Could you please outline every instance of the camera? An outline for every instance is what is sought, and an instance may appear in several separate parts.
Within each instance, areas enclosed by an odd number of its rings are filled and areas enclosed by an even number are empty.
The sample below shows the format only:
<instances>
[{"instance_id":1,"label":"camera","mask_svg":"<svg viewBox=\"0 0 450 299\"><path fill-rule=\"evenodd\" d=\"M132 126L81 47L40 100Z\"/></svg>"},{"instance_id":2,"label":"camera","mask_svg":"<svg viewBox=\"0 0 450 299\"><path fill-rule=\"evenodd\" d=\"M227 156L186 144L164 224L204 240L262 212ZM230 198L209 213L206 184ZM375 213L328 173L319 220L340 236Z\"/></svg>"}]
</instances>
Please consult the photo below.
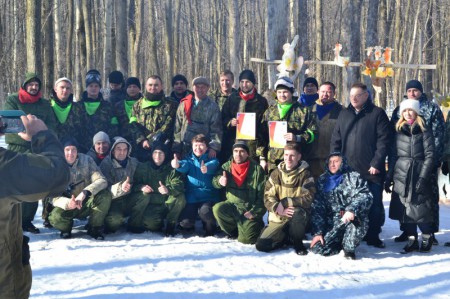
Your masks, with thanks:
<instances>
[{"instance_id":1,"label":"camera","mask_svg":"<svg viewBox=\"0 0 450 299\"><path fill-rule=\"evenodd\" d=\"M26 115L23 111L19 110L0 110L0 132L1 134L10 133L15 133L24 132L25 130L23 123L20 117L23 115Z\"/></svg>"}]
</instances>

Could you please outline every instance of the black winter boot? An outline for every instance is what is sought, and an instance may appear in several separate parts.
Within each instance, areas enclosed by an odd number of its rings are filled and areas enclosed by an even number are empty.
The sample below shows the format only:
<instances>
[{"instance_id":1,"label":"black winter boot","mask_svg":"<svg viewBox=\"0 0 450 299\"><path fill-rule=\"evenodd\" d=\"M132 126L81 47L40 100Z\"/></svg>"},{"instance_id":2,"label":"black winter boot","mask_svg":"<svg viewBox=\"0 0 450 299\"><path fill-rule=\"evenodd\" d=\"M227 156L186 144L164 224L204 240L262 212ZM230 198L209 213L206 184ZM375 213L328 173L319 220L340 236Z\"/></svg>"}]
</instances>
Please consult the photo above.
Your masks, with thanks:
<instances>
[{"instance_id":1,"label":"black winter boot","mask_svg":"<svg viewBox=\"0 0 450 299\"><path fill-rule=\"evenodd\" d=\"M165 231L165 235L166 237L173 236L171 237L175 236L175 230L176 224L174 223L167 223Z\"/></svg>"},{"instance_id":2,"label":"black winter boot","mask_svg":"<svg viewBox=\"0 0 450 299\"><path fill-rule=\"evenodd\" d=\"M419 245L416 237L414 236L409 236L408 238L408 242L400 253L402 254L406 254L414 251L418 251L419 249Z\"/></svg>"},{"instance_id":3,"label":"black winter boot","mask_svg":"<svg viewBox=\"0 0 450 299\"><path fill-rule=\"evenodd\" d=\"M406 232L404 231L403 230L402 234L397 237L394 238L394 241L397 242L403 242L408 241L408 236Z\"/></svg>"},{"instance_id":4,"label":"black winter boot","mask_svg":"<svg viewBox=\"0 0 450 299\"><path fill-rule=\"evenodd\" d=\"M101 227L91 227L87 232L87 234L91 236L93 238L97 240L104 240L104 238Z\"/></svg>"},{"instance_id":5,"label":"black winter boot","mask_svg":"<svg viewBox=\"0 0 450 299\"><path fill-rule=\"evenodd\" d=\"M434 239L432 235L426 234L422 234L422 239L420 248L420 252L424 252L425 253L430 251L432 247L433 243L433 239Z\"/></svg>"}]
</instances>

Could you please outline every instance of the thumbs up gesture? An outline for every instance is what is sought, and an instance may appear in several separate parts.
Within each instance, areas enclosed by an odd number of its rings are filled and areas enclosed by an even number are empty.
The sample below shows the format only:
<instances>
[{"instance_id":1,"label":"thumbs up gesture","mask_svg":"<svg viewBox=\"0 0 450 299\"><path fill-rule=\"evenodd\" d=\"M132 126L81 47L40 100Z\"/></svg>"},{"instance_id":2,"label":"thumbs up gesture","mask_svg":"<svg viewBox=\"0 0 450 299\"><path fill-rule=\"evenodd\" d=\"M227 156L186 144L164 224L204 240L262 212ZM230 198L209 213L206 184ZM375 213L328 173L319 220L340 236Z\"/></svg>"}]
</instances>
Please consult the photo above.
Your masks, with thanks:
<instances>
[{"instance_id":1,"label":"thumbs up gesture","mask_svg":"<svg viewBox=\"0 0 450 299\"><path fill-rule=\"evenodd\" d=\"M129 192L131 188L130 178L127 176L125 181L123 182L121 188L122 186L122 191L127 192Z\"/></svg>"},{"instance_id":2,"label":"thumbs up gesture","mask_svg":"<svg viewBox=\"0 0 450 299\"><path fill-rule=\"evenodd\" d=\"M207 172L207 167L202 159L201 164L201 165L200 169L203 174L206 174Z\"/></svg>"},{"instance_id":3,"label":"thumbs up gesture","mask_svg":"<svg viewBox=\"0 0 450 299\"><path fill-rule=\"evenodd\" d=\"M166 195L164 194L168 194L168 188L164 185L163 185L161 181L159 181L159 185L158 190L161 194Z\"/></svg>"},{"instance_id":4,"label":"thumbs up gesture","mask_svg":"<svg viewBox=\"0 0 450 299\"><path fill-rule=\"evenodd\" d=\"M227 184L227 180L226 171L223 171L223 173L221 177L219 179L219 184L224 187L226 187Z\"/></svg>"},{"instance_id":5,"label":"thumbs up gesture","mask_svg":"<svg viewBox=\"0 0 450 299\"><path fill-rule=\"evenodd\" d=\"M172 168L176 169L180 167L179 161L177 156L178 155L174 154L174 157L172 161L171 160L171 164Z\"/></svg>"}]
</instances>

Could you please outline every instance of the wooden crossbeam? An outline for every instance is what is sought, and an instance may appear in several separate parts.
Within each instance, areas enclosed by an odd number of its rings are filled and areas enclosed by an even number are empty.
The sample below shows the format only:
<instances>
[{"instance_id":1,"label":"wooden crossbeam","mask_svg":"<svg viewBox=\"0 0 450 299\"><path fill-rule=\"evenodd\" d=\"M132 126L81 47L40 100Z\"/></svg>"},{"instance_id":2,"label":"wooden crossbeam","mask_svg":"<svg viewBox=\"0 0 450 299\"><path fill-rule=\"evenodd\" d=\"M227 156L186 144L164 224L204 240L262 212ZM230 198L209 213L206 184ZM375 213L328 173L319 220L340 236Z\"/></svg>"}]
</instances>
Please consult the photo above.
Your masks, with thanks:
<instances>
[{"instance_id":1,"label":"wooden crossbeam","mask_svg":"<svg viewBox=\"0 0 450 299\"><path fill-rule=\"evenodd\" d=\"M433 70L437 69L435 64L399 64L395 63L393 64L380 64L379 68L380 67L388 67L395 68L412 69ZM251 58L250 61L260 63L278 65L283 61L281 60L271 60L256 58ZM313 61L307 60L302 63L308 65L312 64L323 65L332 65L337 66L335 61ZM352 67L365 67L365 64L360 62L350 62L347 66Z\"/></svg>"}]
</instances>

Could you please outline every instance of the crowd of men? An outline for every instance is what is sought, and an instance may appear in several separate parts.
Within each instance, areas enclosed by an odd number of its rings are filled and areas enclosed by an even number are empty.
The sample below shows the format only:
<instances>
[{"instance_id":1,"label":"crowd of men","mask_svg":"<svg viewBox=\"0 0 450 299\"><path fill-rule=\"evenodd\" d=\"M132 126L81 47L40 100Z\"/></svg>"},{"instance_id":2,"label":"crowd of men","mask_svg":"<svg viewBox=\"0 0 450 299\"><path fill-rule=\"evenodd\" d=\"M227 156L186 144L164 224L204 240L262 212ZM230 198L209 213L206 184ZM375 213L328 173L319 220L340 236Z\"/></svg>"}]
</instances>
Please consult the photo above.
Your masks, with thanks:
<instances>
[{"instance_id":1,"label":"crowd of men","mask_svg":"<svg viewBox=\"0 0 450 299\"><path fill-rule=\"evenodd\" d=\"M394 125L399 113L397 108L390 121L384 110L374 104L366 85L357 82L350 88L350 104L345 108L335 100L336 86L328 81L319 84L315 78L306 78L301 94L296 94L294 84L289 77L278 78L274 87L276 97L268 100L257 91L255 74L250 70L243 70L239 75L239 88L233 89L234 73L223 71L219 76L220 89L211 92L209 79L202 77L193 78L190 91L185 76L178 74L171 80L172 94L166 96L162 79L157 74L148 77L145 83L135 77L124 78L122 72L114 71L108 77L110 93L109 99L103 99L101 75L97 70L90 70L85 77L86 89L78 101L74 101L72 81L64 77L56 80L49 101L42 97L40 80L36 74L28 73L18 92L9 96L4 107L8 110L21 110L42 120L57 136L63 146L65 159L70 170L70 182L64 192L55 196L43 198L44 225L59 230L61 238L71 238L74 219L87 219L86 232L95 239L104 239L106 234L113 233L124 227L131 233L160 232L168 236L192 234L201 222L204 236L215 236L220 229L230 238L246 244L255 244L257 250L266 252L291 244L298 255L308 254L303 242L306 233L312 233L311 251L324 255L336 254L343 249L346 258L355 259L355 250L364 239L371 247L384 248L386 244L379 238L385 218L382 197L386 174L385 163L394 134ZM444 117L438 106L425 97L420 81L410 80L405 89L408 98L420 101L421 114L432 131L435 144L435 162L432 175L427 179L431 189L435 216L432 225L432 241L438 243L433 234L439 230L437 170L450 157L448 135L446 141ZM239 123L237 113L255 113L255 138L251 140L236 140L236 129ZM269 124L272 120L286 122L287 131L282 137L286 144L284 148L270 147ZM32 223L37 210L37 201L22 202L22 227L25 232L40 233ZM5 140L10 151L24 153L31 152L31 143L14 134L7 134ZM395 241L408 241L403 233ZM268 225L264 225L263 217L268 211ZM450 126L447 118L447 133Z\"/></svg>"}]
</instances>

